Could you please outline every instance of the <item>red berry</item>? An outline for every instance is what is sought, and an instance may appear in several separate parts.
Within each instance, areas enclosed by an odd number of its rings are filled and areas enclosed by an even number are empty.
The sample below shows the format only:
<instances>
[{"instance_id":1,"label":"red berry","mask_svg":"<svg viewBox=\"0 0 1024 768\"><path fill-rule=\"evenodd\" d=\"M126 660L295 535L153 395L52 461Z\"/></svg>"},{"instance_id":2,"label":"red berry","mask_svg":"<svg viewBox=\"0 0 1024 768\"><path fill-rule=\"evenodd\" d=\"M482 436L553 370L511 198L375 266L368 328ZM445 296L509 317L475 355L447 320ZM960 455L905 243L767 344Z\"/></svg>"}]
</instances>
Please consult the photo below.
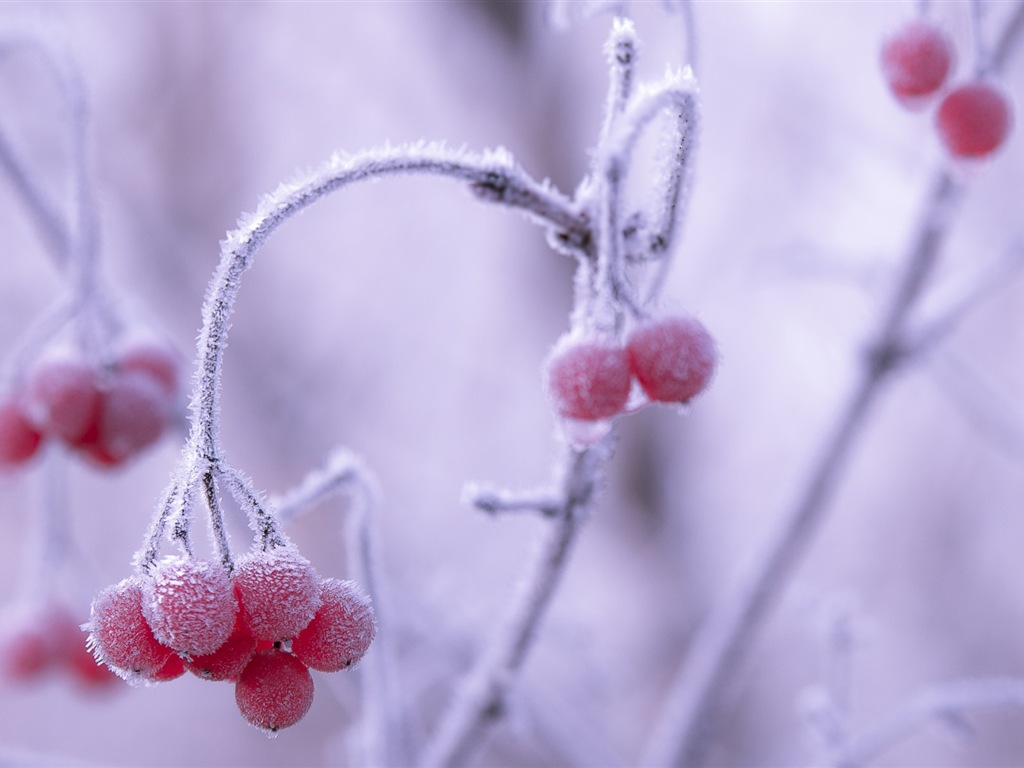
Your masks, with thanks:
<instances>
[{"instance_id":1,"label":"red berry","mask_svg":"<svg viewBox=\"0 0 1024 768\"><path fill-rule=\"evenodd\" d=\"M143 612L158 641L184 655L199 656L212 653L222 646L231 634L235 624L238 606L227 571L220 565L208 561L171 557L160 562L145 586Z\"/></svg>"},{"instance_id":2,"label":"red berry","mask_svg":"<svg viewBox=\"0 0 1024 768\"><path fill-rule=\"evenodd\" d=\"M185 661L185 667L198 677L213 681L237 681L256 651L257 642L243 622L239 611L232 634L214 653L194 657Z\"/></svg>"},{"instance_id":3,"label":"red berry","mask_svg":"<svg viewBox=\"0 0 1024 768\"><path fill-rule=\"evenodd\" d=\"M620 345L609 341L582 341L565 336L554 349L546 364L546 383L549 396L556 412L564 418L587 421L606 419L616 415L624 409L629 395L631 382L626 352Z\"/></svg>"},{"instance_id":4,"label":"red berry","mask_svg":"<svg viewBox=\"0 0 1024 768\"><path fill-rule=\"evenodd\" d=\"M936 117L936 124L940 138L951 155L962 158L980 158L998 149L1005 141L1010 131L1012 120L1012 112L1010 104L1003 92L990 84L979 81L960 86L949 93L940 104Z\"/></svg>"},{"instance_id":5,"label":"red berry","mask_svg":"<svg viewBox=\"0 0 1024 768\"><path fill-rule=\"evenodd\" d=\"M175 395L179 389L179 360L174 351L164 344L147 340L135 342L125 347L117 356L116 370L124 373L131 372L144 374L160 384L169 395Z\"/></svg>"},{"instance_id":6,"label":"red berry","mask_svg":"<svg viewBox=\"0 0 1024 768\"><path fill-rule=\"evenodd\" d=\"M91 690L97 690L105 688L118 680L117 676L105 665L98 663L87 647L84 638L80 637L76 643L65 648L61 661L81 687ZM158 681L154 676L147 679L153 681ZM172 655L169 660L177 657Z\"/></svg>"},{"instance_id":7,"label":"red berry","mask_svg":"<svg viewBox=\"0 0 1024 768\"><path fill-rule=\"evenodd\" d=\"M13 398L0 403L0 467L11 467L25 463L34 456L42 442L42 435L28 417L19 401Z\"/></svg>"},{"instance_id":8,"label":"red berry","mask_svg":"<svg viewBox=\"0 0 1024 768\"><path fill-rule=\"evenodd\" d=\"M48 634L45 620L41 614L31 613L12 619L11 625L5 629L0 640L0 675L3 679L14 682L25 682L38 678L48 671L55 659L55 650L53 640Z\"/></svg>"},{"instance_id":9,"label":"red berry","mask_svg":"<svg viewBox=\"0 0 1024 768\"><path fill-rule=\"evenodd\" d=\"M704 326L694 318L677 316L648 323L636 329L629 338L627 345L630 368L648 397L653 401L686 403L706 388L715 369L717 354L714 341Z\"/></svg>"},{"instance_id":10,"label":"red berry","mask_svg":"<svg viewBox=\"0 0 1024 768\"><path fill-rule=\"evenodd\" d=\"M235 690L236 702L242 715L250 724L272 733L295 724L305 716L311 706L314 693L313 681L306 666L294 656L281 650L273 649L259 653L253 657L242 673Z\"/></svg>"},{"instance_id":11,"label":"red berry","mask_svg":"<svg viewBox=\"0 0 1024 768\"><path fill-rule=\"evenodd\" d=\"M151 682L166 682L175 679L184 675L185 671L185 665L183 659L175 654L171 654L170 656L161 668L147 678Z\"/></svg>"},{"instance_id":12,"label":"red berry","mask_svg":"<svg viewBox=\"0 0 1024 768\"><path fill-rule=\"evenodd\" d=\"M106 664L119 676L131 682L137 682L150 677L164 666L173 654L172 649L159 643L143 614L143 584L139 577L131 577L101 591L92 603L90 621L87 626L89 632L88 643L97 660Z\"/></svg>"},{"instance_id":13,"label":"red berry","mask_svg":"<svg viewBox=\"0 0 1024 768\"><path fill-rule=\"evenodd\" d=\"M319 578L313 566L292 547L282 547L266 552L253 552L239 559L236 564L234 583L243 619L256 640L278 641L294 637L309 624L321 604Z\"/></svg>"},{"instance_id":14,"label":"red berry","mask_svg":"<svg viewBox=\"0 0 1024 768\"><path fill-rule=\"evenodd\" d=\"M913 105L916 101L935 94L942 87L952 68L953 58L953 48L947 36L937 27L927 22L918 20L906 24L885 40L882 47L881 58L883 74L891 90L897 98L906 103Z\"/></svg>"},{"instance_id":15,"label":"red berry","mask_svg":"<svg viewBox=\"0 0 1024 768\"><path fill-rule=\"evenodd\" d=\"M172 408L172 399L162 384L147 374L130 372L115 372L104 395L99 421L98 435L94 444L86 447L89 454L100 463L120 463L134 456L157 441L162 435L168 424Z\"/></svg>"},{"instance_id":16,"label":"red berry","mask_svg":"<svg viewBox=\"0 0 1024 768\"><path fill-rule=\"evenodd\" d=\"M39 360L29 374L26 386L27 407L29 415L43 432L59 438L71 446L89 440L97 428L102 398L100 380L97 372L87 361L74 357L55 357Z\"/></svg>"},{"instance_id":17,"label":"red berry","mask_svg":"<svg viewBox=\"0 0 1024 768\"><path fill-rule=\"evenodd\" d=\"M376 633L375 615L369 597L353 582L329 578L322 581L321 595L323 604L307 627L294 638L291 647L292 652L310 668L326 672L334 672L345 668L357 661L366 653Z\"/></svg>"}]
</instances>

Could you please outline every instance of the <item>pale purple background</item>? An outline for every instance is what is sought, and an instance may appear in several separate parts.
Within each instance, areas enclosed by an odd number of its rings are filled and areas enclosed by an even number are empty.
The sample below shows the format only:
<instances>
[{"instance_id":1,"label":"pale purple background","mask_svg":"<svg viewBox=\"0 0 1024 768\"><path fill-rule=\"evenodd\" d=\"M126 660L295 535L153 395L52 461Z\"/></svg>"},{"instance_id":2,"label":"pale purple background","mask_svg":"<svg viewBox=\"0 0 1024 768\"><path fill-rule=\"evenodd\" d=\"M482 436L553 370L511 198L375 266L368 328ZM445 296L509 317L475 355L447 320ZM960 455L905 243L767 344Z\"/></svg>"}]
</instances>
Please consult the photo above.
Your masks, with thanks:
<instances>
[{"instance_id":1,"label":"pale purple background","mask_svg":"<svg viewBox=\"0 0 1024 768\"><path fill-rule=\"evenodd\" d=\"M805 479L910 239L930 168L942 158L927 115L906 113L887 94L876 66L880 38L913 11L912 2L697 3L703 131L682 243L666 291L666 306L696 313L716 334L723 358L714 386L685 417L657 408L627 420L603 500L587 528L522 679L511 714L482 760L486 765L633 764L690 633L756 554ZM465 480L529 488L547 481L559 447L538 374L546 351L567 326L572 268L522 216L479 204L451 182L417 177L352 189L321 202L272 238L243 285L225 362L224 441L228 456L271 493L289 488L338 444L352 447L378 473L385 494L380 524L401 655L398 670L419 731L425 734L476 643L493 626L517 580L540 524L532 518L489 520L458 503ZM201 301L225 232L279 182L339 151L427 138L478 149L504 145L530 173L571 192L585 173L605 94L605 15L558 33L545 25L540 3L103 3L0 4L0 23L31 21L66 35L90 91L92 162L101 214L104 274L192 358ZM820 680L827 651L820 617L839 601L852 605L861 642L854 655L854 715L861 726L875 723L928 684L967 677L1024 674L1024 452L1000 448L951 388L950 360L982 376L1021 414L1023 282L1016 279L978 308L930 362L899 376L872 416L821 535L760 642L716 759L723 765L795 765L816 760L797 702L803 689ZM0 691L0 749L98 765L282 766L344 764L346 729L358 705L356 673L316 676L317 698L306 720L270 742L238 717L231 687L190 678L98 699L79 695L61 680ZM74 466L69 481L75 534L91 567L74 589L83 611L95 590L125 576L178 455L176 436L124 471L107 475ZM1021 239L1024 144L1016 134L996 162L977 174L925 308L935 312ZM62 285L6 179L0 183L0 351L10 348ZM54 191L64 182L58 98L33 58L0 61L0 120ZM885 755L883 765L989 765L1024 761L1024 711L972 714L977 738L965 741L934 725ZM0 560L0 601L16 601L43 481L38 470L0 481L0 516L8 556ZM636 6L644 78L683 61L681 23L651 3ZM310 512L292 533L322 573L345 576L338 502ZM965 52L966 2L939 8ZM1008 406L981 396L983 414L1012 431ZM1006 88L1021 93L1022 57L1012 60Z\"/></svg>"}]
</instances>

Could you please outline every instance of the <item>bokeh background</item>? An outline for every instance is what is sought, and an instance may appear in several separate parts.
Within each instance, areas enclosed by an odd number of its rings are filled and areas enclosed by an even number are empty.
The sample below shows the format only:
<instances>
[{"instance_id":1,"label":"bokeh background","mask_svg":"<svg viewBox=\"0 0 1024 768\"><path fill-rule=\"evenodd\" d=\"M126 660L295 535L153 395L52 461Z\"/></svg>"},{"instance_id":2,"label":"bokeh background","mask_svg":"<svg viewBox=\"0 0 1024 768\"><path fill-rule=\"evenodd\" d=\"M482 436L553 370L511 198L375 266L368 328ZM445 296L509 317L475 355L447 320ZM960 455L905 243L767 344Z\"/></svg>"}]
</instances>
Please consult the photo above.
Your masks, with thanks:
<instances>
[{"instance_id":1,"label":"bokeh background","mask_svg":"<svg viewBox=\"0 0 1024 768\"><path fill-rule=\"evenodd\" d=\"M694 2L703 128L686 216L664 306L697 314L716 335L723 359L714 387L685 415L654 407L625 420L607 484L515 692L512 709L479 760L486 765L632 765L693 632L736 583L804 484L912 237L931 170L944 161L927 113L907 113L887 94L877 63L881 37L915 11L908 2ZM508 602L543 523L527 516L490 519L459 504L467 480L528 489L549 481L560 446L538 373L546 352L567 326L573 268L523 216L482 204L448 180L409 178L350 189L319 203L275 234L244 281L225 360L223 425L226 454L268 492L288 490L338 445L350 446L376 472L384 493L379 523L402 697L417 738L425 739L454 685ZM341 151L426 138L479 149L504 145L530 173L571 193L586 173L607 87L603 45L612 20L563 2L568 28L554 28L542 2L3 3L0 24L39 26L67 42L90 93L91 170L101 217L103 275L130 311L163 329L191 360L203 296L225 233L275 185ZM846 616L856 638L850 658L854 728L876 724L929 684L974 677L1024 675L1024 396L1024 280L1005 278L937 350L895 378L854 452L825 525L758 643L715 751L717 765L784 766L820 760L799 704L835 660L829 617ZM60 678L0 688L0 761L137 766L343 766L359 707L359 670L318 678L314 708L302 723L270 741L237 716L231 686L186 678L162 686L87 696ZM85 566L66 590L84 615L94 591L127 575L184 438L176 434L123 471L104 474L76 464L67 468L68 515ZM1024 143L1018 132L992 163L976 170L920 319L935 315L1023 242ZM60 94L35 58L20 53L0 59L0 123L53 195L67 182L66 138ZM0 179L0 354L10 350L65 286L10 184ZM970 734L931 725L885 753L878 764L971 766L1024 763L1024 711L970 712ZM39 466L0 479L0 601L11 607L24 599L48 476ZM687 61L682 20L655 3L634 3L643 78ZM344 502L334 499L298 519L291 535L322 573L345 576ZM971 66L966 1L935 8L961 48L960 76ZM1010 94L1022 93L1024 56L1015 56L1003 81ZM1013 3L986 3L986 29L997 30ZM245 529L235 524L233 542L244 549Z\"/></svg>"}]
</instances>

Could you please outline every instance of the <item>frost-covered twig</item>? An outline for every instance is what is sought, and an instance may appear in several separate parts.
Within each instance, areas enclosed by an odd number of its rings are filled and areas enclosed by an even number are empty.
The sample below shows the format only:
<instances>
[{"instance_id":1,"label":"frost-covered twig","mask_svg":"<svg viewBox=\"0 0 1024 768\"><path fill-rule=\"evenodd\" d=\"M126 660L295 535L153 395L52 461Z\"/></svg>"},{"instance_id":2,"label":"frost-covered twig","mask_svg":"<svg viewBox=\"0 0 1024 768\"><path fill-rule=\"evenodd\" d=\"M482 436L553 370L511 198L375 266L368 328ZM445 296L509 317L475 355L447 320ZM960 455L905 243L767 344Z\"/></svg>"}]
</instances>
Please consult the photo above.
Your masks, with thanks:
<instances>
[{"instance_id":1,"label":"frost-covered twig","mask_svg":"<svg viewBox=\"0 0 1024 768\"><path fill-rule=\"evenodd\" d=\"M531 492L513 491L474 484L469 484L463 489L463 503L490 514L514 512L536 512L546 517L553 517L559 514L563 504L562 500L548 488Z\"/></svg>"},{"instance_id":2,"label":"frost-covered twig","mask_svg":"<svg viewBox=\"0 0 1024 768\"><path fill-rule=\"evenodd\" d=\"M354 578L373 596L378 634L373 646L359 666L363 679L363 738L353 759L354 765L407 765L411 759L412 750L403 701L397 694L394 673L396 666L395 634L390 624L390 600L377 543L376 513L380 506L380 488L376 477L360 458L349 450L340 449L331 453L323 467L311 473L297 486L285 494L270 499L270 505L277 509L279 521L286 524L316 504L335 494L349 494L356 503L345 517L344 539L348 546L348 562Z\"/></svg>"},{"instance_id":3,"label":"frost-covered twig","mask_svg":"<svg viewBox=\"0 0 1024 768\"><path fill-rule=\"evenodd\" d=\"M597 485L603 474L603 467L610 454L613 438L610 434L601 443L581 451L568 448L568 461L559 490L562 502L558 515L545 526L538 551L519 591L474 667L458 690L454 700L425 749L419 764L423 766L457 766L465 763L483 738L489 725L503 714L508 688L525 659L540 621L560 582L564 567L581 524L590 510Z\"/></svg>"},{"instance_id":4,"label":"frost-covered twig","mask_svg":"<svg viewBox=\"0 0 1024 768\"><path fill-rule=\"evenodd\" d=\"M61 269L67 264L72 247L72 236L65 218L37 184L25 163L18 155L6 134L0 130L0 165L7 174L30 214L54 262ZM53 76L71 109L71 145L73 154L82 146L81 138L84 133L84 124L76 121L84 115L74 106L85 102L78 73L68 59L44 37L33 31L10 31L0 36L0 57L22 48L35 52Z\"/></svg>"},{"instance_id":5,"label":"frost-covered twig","mask_svg":"<svg viewBox=\"0 0 1024 768\"><path fill-rule=\"evenodd\" d=\"M924 208L925 212L907 256L905 270L864 359L859 378L818 454L819 458L799 498L776 535L738 589L709 620L698 635L682 668L676 677L644 755L644 765L701 765L706 760L719 710L770 609L780 595L827 511L835 486L871 408L902 358L905 324L933 270L961 195L961 188L946 171L940 171L933 182Z\"/></svg>"},{"instance_id":6,"label":"frost-covered twig","mask_svg":"<svg viewBox=\"0 0 1024 768\"><path fill-rule=\"evenodd\" d=\"M709 620L699 633L670 690L670 694L644 753L644 764L698 766L706 761L719 711L765 619L787 583L827 511L836 484L872 406L898 365L906 360L907 323L933 270L962 195L962 186L946 171L939 171L932 182L921 220L906 258L905 269L861 366L859 378L818 454L819 459L797 501L771 543L737 590ZM993 67L1002 67L1024 28L1024 3L1020 3L1005 27L992 56Z\"/></svg>"},{"instance_id":7,"label":"frost-covered twig","mask_svg":"<svg viewBox=\"0 0 1024 768\"><path fill-rule=\"evenodd\" d=\"M998 390L972 366L951 351L944 350L925 356L924 363L930 370L939 386L982 437L1016 460L1024 460L1024 418L1010 398Z\"/></svg>"},{"instance_id":8,"label":"frost-covered twig","mask_svg":"<svg viewBox=\"0 0 1024 768\"><path fill-rule=\"evenodd\" d=\"M1024 246L1018 246L988 270L960 296L949 304L936 318L927 323L924 328L911 334L905 345L905 353L909 356L921 355L933 348L954 331L968 314L999 289L1007 285L1012 276L1024 266Z\"/></svg>"},{"instance_id":9,"label":"frost-covered twig","mask_svg":"<svg viewBox=\"0 0 1024 768\"><path fill-rule=\"evenodd\" d=\"M863 765L910 735L931 721L961 722L967 710L987 708L1024 707L1024 680L1009 678L994 678L962 681L928 688L909 703L899 712L850 742L833 758L832 764L837 768L856 768Z\"/></svg>"},{"instance_id":10,"label":"frost-covered twig","mask_svg":"<svg viewBox=\"0 0 1024 768\"><path fill-rule=\"evenodd\" d=\"M224 461L219 436L220 380L227 331L243 275L267 237L288 219L330 193L358 182L399 174L429 174L466 182L479 198L517 208L558 233L561 240L585 251L592 239L585 221L569 200L548 184L534 181L518 167L504 149L478 155L437 144L418 144L384 148L350 156L337 154L309 177L283 186L262 200L256 212L243 218L222 244L222 256L203 306L203 322L198 341L198 364L191 406L192 414L190 438L185 445L176 475L167 491L143 549L135 558L142 569L151 568L177 498L184 498L187 489L212 473L228 481L232 494L257 511L249 516L265 544L274 545L273 514L264 514L259 495L246 478Z\"/></svg>"}]
</instances>

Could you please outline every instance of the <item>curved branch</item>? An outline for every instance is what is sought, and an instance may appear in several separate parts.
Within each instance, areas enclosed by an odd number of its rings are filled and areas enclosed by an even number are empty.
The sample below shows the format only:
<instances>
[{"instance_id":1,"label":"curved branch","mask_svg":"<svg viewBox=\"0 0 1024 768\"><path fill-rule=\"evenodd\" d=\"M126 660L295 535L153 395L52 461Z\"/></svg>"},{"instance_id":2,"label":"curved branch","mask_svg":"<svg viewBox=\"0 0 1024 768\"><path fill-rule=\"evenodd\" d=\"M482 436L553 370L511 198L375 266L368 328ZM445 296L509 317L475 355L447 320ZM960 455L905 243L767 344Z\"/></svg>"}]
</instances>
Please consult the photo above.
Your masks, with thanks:
<instances>
[{"instance_id":1,"label":"curved branch","mask_svg":"<svg viewBox=\"0 0 1024 768\"><path fill-rule=\"evenodd\" d=\"M398 174L426 174L444 176L469 183L479 197L523 210L545 224L574 234L582 241L589 239L586 226L568 199L546 184L535 182L516 166L505 151L477 155L449 150L439 145L417 145L371 151L351 157L336 155L308 180L283 186L261 202L255 214L245 217L223 243L221 261L213 280L203 310L203 325L199 338L199 370L192 406L192 432L190 440L202 461L216 462L220 456L218 415L222 356L229 320L240 285L241 276L249 267L253 257L273 231L294 215L326 195L355 183Z\"/></svg>"}]
</instances>

